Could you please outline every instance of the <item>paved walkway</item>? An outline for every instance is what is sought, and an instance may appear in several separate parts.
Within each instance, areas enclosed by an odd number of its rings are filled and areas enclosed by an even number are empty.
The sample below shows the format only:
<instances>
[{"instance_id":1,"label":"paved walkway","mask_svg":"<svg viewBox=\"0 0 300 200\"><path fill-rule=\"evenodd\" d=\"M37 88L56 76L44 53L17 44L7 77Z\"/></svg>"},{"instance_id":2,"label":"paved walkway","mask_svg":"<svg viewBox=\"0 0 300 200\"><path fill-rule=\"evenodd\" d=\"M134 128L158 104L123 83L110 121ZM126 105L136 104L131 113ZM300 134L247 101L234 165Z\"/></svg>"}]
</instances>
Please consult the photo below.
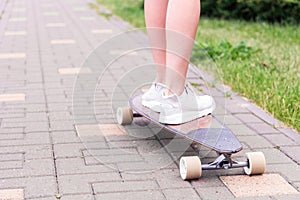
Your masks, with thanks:
<instances>
[{"instance_id":1,"label":"paved walkway","mask_svg":"<svg viewBox=\"0 0 300 200\"><path fill-rule=\"evenodd\" d=\"M244 146L244 151L235 155L235 159L243 159L244 153L251 151L263 151L267 161L266 175L252 177L244 176L242 168L228 171L204 171L202 179L190 181L182 181L179 175L178 164L178 157L183 154L188 155L198 154L196 149L180 138L175 138L171 135L144 121L137 122L144 123L145 127L134 125L123 128L116 125L115 118L112 112L117 105L124 105L128 97L129 89L133 89L137 81L135 73L146 79L151 76L144 71L133 70L128 76L124 76L128 70L151 60L146 52L132 51L122 57L124 46L130 50L146 44L146 35L139 31L119 35L115 40L110 37L131 28L128 24L114 17L108 18L97 15L95 11L90 9L87 2L79 0L31 0L27 1L5 0L0 2L0 176L0 199L37 199L41 200L64 199L76 200L91 199L205 199L300 199L300 134L286 127L246 99L232 92L228 87L218 84L214 88L203 87L203 92L211 92L218 103L217 115L222 118L238 137ZM192 67L188 76L192 82L196 82L200 85L210 78L205 75L202 81L197 81L197 73ZM211 159L215 155L202 147L200 154L204 161ZM104 67L113 59L115 60L106 71ZM101 42L105 42L91 54L90 53ZM231 93L231 98L224 97L227 92ZM81 76L74 85L78 72ZM92 111L91 106L95 106L97 112ZM98 80L100 72L104 75ZM88 60L84 62L89 54Z\"/></svg>"}]
</instances>

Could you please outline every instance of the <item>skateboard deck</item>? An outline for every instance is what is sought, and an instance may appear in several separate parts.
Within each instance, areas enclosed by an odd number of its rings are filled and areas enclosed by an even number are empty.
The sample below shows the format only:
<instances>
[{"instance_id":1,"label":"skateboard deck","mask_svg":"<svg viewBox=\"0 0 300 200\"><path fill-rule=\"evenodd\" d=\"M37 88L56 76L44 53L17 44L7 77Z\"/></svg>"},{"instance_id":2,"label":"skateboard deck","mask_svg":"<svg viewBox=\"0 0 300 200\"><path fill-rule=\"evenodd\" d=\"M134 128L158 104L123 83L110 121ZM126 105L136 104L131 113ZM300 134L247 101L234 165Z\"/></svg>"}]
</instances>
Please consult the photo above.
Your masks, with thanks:
<instances>
[{"instance_id":1,"label":"skateboard deck","mask_svg":"<svg viewBox=\"0 0 300 200\"><path fill-rule=\"evenodd\" d=\"M142 95L138 95L132 97L129 102L130 106L135 112L144 117L163 128L173 133L177 134L215 151L219 153L226 154L230 154L238 152L242 150L242 145L235 136L230 129L225 126L222 122L213 115L208 115L183 124L175 125L171 125L159 123L159 113L157 113L148 108L144 107L141 103L141 99Z\"/></svg>"}]
</instances>

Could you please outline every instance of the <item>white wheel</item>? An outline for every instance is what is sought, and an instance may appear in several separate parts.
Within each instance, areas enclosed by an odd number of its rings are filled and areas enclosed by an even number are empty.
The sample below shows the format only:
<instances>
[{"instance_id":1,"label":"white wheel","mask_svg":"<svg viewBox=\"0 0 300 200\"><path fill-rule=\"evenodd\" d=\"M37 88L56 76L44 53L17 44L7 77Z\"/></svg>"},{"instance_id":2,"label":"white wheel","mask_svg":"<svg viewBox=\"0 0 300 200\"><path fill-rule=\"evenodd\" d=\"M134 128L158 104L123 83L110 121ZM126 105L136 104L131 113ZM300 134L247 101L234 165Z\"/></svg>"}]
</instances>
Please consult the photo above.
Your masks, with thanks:
<instances>
[{"instance_id":1,"label":"white wheel","mask_svg":"<svg viewBox=\"0 0 300 200\"><path fill-rule=\"evenodd\" d=\"M181 157L180 162L180 173L181 177L183 180L196 179L201 177L202 173L201 162L198 156L189 156L187 157Z\"/></svg>"},{"instance_id":2,"label":"white wheel","mask_svg":"<svg viewBox=\"0 0 300 200\"><path fill-rule=\"evenodd\" d=\"M248 162L248 167L244 167L244 172L248 175L263 174L265 172L266 166L266 162L264 154L261 152L249 152L251 153L246 153L247 158Z\"/></svg>"},{"instance_id":3,"label":"white wheel","mask_svg":"<svg viewBox=\"0 0 300 200\"><path fill-rule=\"evenodd\" d=\"M117 120L118 124L123 125L131 124L133 120L133 112L131 108L129 107L119 107L117 110Z\"/></svg>"}]
</instances>

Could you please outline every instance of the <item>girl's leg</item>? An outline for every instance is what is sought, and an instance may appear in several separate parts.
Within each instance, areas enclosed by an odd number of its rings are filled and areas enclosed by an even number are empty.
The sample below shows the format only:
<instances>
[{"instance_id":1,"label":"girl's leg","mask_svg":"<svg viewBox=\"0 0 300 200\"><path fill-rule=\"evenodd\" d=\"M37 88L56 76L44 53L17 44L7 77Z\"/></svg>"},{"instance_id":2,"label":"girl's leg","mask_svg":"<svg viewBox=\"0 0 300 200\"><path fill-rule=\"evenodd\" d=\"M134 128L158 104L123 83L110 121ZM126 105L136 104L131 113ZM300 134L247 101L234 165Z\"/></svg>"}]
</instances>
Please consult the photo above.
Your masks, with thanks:
<instances>
[{"instance_id":1,"label":"girl's leg","mask_svg":"<svg viewBox=\"0 0 300 200\"><path fill-rule=\"evenodd\" d=\"M152 52L154 60L154 61L157 65L157 69L156 82L163 83L165 83L166 61L166 50L165 52L166 46L165 26L166 24L166 15L168 4L168 0L145 0L144 5L146 25L149 39L152 47Z\"/></svg>"},{"instance_id":2,"label":"girl's leg","mask_svg":"<svg viewBox=\"0 0 300 200\"><path fill-rule=\"evenodd\" d=\"M166 62L166 84L172 92L176 93L177 95L181 95L184 89L187 71L190 57L194 43L195 36L196 34L200 16L200 0L189 0L185 1L181 0L169 0L168 11L167 9L166 30L167 49ZM177 54L171 53L173 52Z\"/></svg>"}]
</instances>

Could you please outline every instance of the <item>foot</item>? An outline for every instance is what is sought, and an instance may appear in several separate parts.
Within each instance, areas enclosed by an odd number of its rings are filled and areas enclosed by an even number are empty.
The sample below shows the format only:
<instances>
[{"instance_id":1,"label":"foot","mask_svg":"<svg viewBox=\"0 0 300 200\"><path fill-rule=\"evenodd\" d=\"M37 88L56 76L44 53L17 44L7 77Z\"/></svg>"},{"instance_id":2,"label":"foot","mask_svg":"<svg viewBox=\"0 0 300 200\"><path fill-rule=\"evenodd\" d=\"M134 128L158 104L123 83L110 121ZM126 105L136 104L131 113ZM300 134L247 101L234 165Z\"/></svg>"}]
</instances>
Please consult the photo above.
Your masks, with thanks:
<instances>
[{"instance_id":1,"label":"foot","mask_svg":"<svg viewBox=\"0 0 300 200\"><path fill-rule=\"evenodd\" d=\"M142 95L142 105L156 112L160 112L161 110L161 108L162 94L165 87L163 84L159 83L152 83L152 85L149 90Z\"/></svg>"},{"instance_id":2,"label":"foot","mask_svg":"<svg viewBox=\"0 0 300 200\"><path fill-rule=\"evenodd\" d=\"M180 96L173 94L168 96L162 95L163 103L161 107L161 112L159 118L159 123L172 124L180 124L188 122L198 118L212 113L215 108L215 103L212 97L207 95L197 96L194 91L190 88L187 84L183 92Z\"/></svg>"}]
</instances>

